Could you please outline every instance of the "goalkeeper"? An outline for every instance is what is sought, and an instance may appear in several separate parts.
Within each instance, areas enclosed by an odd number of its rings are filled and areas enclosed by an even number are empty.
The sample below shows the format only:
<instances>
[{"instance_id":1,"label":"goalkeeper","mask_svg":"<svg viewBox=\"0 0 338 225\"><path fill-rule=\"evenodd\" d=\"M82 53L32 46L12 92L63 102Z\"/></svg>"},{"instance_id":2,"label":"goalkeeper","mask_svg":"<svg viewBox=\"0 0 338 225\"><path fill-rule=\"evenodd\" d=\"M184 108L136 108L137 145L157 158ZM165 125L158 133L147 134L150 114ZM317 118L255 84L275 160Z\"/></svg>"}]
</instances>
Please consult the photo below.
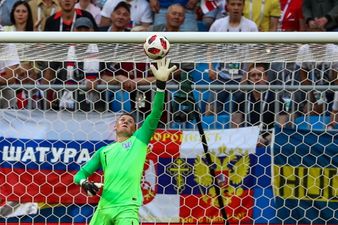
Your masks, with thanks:
<instances>
[{"instance_id":1,"label":"goalkeeper","mask_svg":"<svg viewBox=\"0 0 338 225\"><path fill-rule=\"evenodd\" d=\"M136 122L132 116L128 114L124 114L119 117L115 125L116 135L116 142L99 149L92 157L80 170L75 176L74 181L78 184L91 196L97 193L102 184L90 182L86 179L97 170L102 167L104 175L104 180L103 191L97 208L89 225L109 224L120 225L135 225L139 224L139 220L138 211L142 203L141 179L147 151L147 147L161 117L164 105L165 87L169 76L176 68L176 66L169 68L170 59L163 58L157 62L157 70L152 64L150 67L156 79L157 90L155 95L151 113L148 115L140 129L136 130Z\"/></svg>"}]
</instances>

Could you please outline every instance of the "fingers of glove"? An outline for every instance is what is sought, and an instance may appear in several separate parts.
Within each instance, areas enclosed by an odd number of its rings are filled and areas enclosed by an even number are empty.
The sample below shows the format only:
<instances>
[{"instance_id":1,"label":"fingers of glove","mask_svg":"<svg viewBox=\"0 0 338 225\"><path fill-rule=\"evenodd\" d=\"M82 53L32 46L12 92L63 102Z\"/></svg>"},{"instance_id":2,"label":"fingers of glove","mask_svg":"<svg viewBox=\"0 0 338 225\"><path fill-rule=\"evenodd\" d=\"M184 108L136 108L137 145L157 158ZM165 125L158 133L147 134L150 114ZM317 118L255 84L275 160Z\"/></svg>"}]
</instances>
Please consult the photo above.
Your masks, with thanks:
<instances>
[{"instance_id":1,"label":"fingers of glove","mask_svg":"<svg viewBox=\"0 0 338 225\"><path fill-rule=\"evenodd\" d=\"M173 66L170 68L169 69L170 74L171 73L177 69L177 66L175 65Z\"/></svg>"},{"instance_id":2,"label":"fingers of glove","mask_svg":"<svg viewBox=\"0 0 338 225\"><path fill-rule=\"evenodd\" d=\"M158 70L161 66L162 68L165 64L165 62L166 58L164 57L161 59L157 60L157 62Z\"/></svg>"},{"instance_id":3,"label":"fingers of glove","mask_svg":"<svg viewBox=\"0 0 338 225\"><path fill-rule=\"evenodd\" d=\"M152 70L153 75L156 75L157 71L157 70L153 64L150 65L151 72Z\"/></svg>"},{"instance_id":4,"label":"fingers of glove","mask_svg":"<svg viewBox=\"0 0 338 225\"><path fill-rule=\"evenodd\" d=\"M165 67L168 68L169 68L169 66L171 59L167 58L169 59L166 59L165 63ZM164 56L164 58L165 58L165 57Z\"/></svg>"}]
</instances>

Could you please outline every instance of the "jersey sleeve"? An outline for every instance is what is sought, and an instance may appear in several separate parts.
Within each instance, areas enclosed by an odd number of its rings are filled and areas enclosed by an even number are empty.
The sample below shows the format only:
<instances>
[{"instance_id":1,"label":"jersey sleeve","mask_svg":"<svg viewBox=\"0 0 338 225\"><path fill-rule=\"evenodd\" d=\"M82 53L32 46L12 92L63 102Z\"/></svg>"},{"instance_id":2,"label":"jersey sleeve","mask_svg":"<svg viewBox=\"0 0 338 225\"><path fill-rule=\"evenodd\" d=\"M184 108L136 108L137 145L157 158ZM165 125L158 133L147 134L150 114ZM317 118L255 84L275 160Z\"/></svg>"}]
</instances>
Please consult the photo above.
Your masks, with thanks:
<instances>
[{"instance_id":1,"label":"jersey sleeve","mask_svg":"<svg viewBox=\"0 0 338 225\"><path fill-rule=\"evenodd\" d=\"M82 179L86 179L91 175L97 170L101 167L100 157L101 148L97 151L96 151L91 159L76 173L74 179L74 183L79 184Z\"/></svg>"},{"instance_id":2,"label":"jersey sleeve","mask_svg":"<svg viewBox=\"0 0 338 225\"><path fill-rule=\"evenodd\" d=\"M151 112L147 117L141 127L135 133L136 138L142 141L143 143L148 144L153 134L157 128L159 120L160 120L163 110L164 106L164 99L165 93L163 92L157 91L155 95L154 100L152 106Z\"/></svg>"}]
</instances>

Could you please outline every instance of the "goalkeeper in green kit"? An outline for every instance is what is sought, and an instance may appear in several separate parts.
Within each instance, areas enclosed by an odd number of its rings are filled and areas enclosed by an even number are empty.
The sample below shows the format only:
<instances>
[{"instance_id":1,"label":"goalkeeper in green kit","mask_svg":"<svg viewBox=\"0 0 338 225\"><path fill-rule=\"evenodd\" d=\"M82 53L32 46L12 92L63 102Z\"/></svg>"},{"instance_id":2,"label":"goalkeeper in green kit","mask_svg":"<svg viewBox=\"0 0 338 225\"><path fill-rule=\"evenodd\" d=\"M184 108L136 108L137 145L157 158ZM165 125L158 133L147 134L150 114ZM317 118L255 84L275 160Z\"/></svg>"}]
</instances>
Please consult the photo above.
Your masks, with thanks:
<instances>
[{"instance_id":1,"label":"goalkeeper in green kit","mask_svg":"<svg viewBox=\"0 0 338 225\"><path fill-rule=\"evenodd\" d=\"M139 217L138 212L143 200L141 189L141 180L147 151L147 147L161 117L164 106L165 86L169 76L176 68L176 66L169 68L170 60L163 58L157 62L157 70L152 64L150 67L156 79L156 83L157 89L152 106L152 110L145 120L142 126L136 131L136 123L133 117L128 114L123 114L118 118L115 126L116 134L116 142L101 148L95 152L91 159L85 164L75 176L74 182L79 185L91 196L95 195L102 186L102 184L90 182L86 179L97 170L102 167L104 177L104 181L102 194L96 210L90 223L92 225L139 225Z\"/></svg>"}]
</instances>

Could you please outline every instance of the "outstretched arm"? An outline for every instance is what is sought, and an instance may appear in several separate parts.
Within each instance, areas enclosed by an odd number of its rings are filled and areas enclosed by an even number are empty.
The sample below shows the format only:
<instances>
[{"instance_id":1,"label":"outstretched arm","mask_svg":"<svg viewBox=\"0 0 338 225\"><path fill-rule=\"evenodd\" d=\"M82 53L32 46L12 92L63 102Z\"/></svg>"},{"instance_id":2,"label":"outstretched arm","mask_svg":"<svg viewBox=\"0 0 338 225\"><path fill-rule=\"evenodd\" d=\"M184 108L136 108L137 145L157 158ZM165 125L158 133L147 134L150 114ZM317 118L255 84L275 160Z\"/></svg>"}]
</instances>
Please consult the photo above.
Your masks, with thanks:
<instances>
[{"instance_id":1,"label":"outstretched arm","mask_svg":"<svg viewBox=\"0 0 338 225\"><path fill-rule=\"evenodd\" d=\"M170 60L165 58L157 61L157 70L153 64L150 67L156 79L156 88L157 86L156 92L152 106L151 113L148 115L140 129L136 131L135 136L139 139L144 143L148 144L153 134L157 127L163 111L164 105L164 101L166 82L169 76L177 67L173 66L169 68Z\"/></svg>"}]
</instances>

